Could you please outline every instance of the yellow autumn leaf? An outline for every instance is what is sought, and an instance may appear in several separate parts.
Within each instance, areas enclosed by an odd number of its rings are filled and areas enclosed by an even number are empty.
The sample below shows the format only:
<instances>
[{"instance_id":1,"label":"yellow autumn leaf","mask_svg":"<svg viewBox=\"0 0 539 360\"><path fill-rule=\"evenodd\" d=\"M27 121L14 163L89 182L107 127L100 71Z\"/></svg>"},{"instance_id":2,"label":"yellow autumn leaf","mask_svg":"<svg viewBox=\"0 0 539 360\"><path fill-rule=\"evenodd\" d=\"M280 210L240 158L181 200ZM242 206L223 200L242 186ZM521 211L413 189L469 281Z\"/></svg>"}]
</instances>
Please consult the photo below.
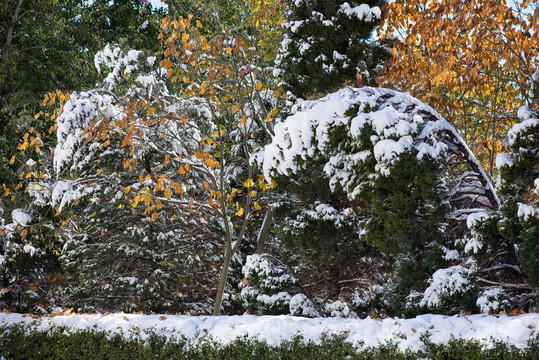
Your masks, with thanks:
<instances>
[{"instance_id":1,"label":"yellow autumn leaf","mask_svg":"<svg viewBox=\"0 0 539 360\"><path fill-rule=\"evenodd\" d=\"M241 208L234 214L237 216L242 216L244 212L244 210L245 209Z\"/></svg>"},{"instance_id":2,"label":"yellow autumn leaf","mask_svg":"<svg viewBox=\"0 0 539 360\"><path fill-rule=\"evenodd\" d=\"M260 205L256 202L254 202L254 205L253 203L255 210L259 211L257 210L261 210L261 209Z\"/></svg>"},{"instance_id":3,"label":"yellow autumn leaf","mask_svg":"<svg viewBox=\"0 0 539 360\"><path fill-rule=\"evenodd\" d=\"M170 199L171 197L171 193L170 191L169 188L165 189L164 194L164 195L166 199Z\"/></svg>"},{"instance_id":4,"label":"yellow autumn leaf","mask_svg":"<svg viewBox=\"0 0 539 360\"><path fill-rule=\"evenodd\" d=\"M9 162L10 166L11 165L13 164L15 160L15 156L12 156L12 157Z\"/></svg>"},{"instance_id":5,"label":"yellow autumn leaf","mask_svg":"<svg viewBox=\"0 0 539 360\"><path fill-rule=\"evenodd\" d=\"M256 91L257 90L261 90L263 86L261 82L257 82L255 86Z\"/></svg>"},{"instance_id":6,"label":"yellow autumn leaf","mask_svg":"<svg viewBox=\"0 0 539 360\"><path fill-rule=\"evenodd\" d=\"M233 114L237 113L240 109L240 104L235 104L232 109L232 112Z\"/></svg>"},{"instance_id":7,"label":"yellow autumn leaf","mask_svg":"<svg viewBox=\"0 0 539 360\"><path fill-rule=\"evenodd\" d=\"M243 185L244 187L249 188L253 186L253 179L250 178L244 182Z\"/></svg>"},{"instance_id":8,"label":"yellow autumn leaf","mask_svg":"<svg viewBox=\"0 0 539 360\"><path fill-rule=\"evenodd\" d=\"M245 115L243 115L242 114L240 123L242 126L245 125L245 124L247 120L247 116Z\"/></svg>"},{"instance_id":9,"label":"yellow autumn leaf","mask_svg":"<svg viewBox=\"0 0 539 360\"><path fill-rule=\"evenodd\" d=\"M159 215L157 212L153 212L151 216L151 221L154 222L157 218Z\"/></svg>"}]
</instances>

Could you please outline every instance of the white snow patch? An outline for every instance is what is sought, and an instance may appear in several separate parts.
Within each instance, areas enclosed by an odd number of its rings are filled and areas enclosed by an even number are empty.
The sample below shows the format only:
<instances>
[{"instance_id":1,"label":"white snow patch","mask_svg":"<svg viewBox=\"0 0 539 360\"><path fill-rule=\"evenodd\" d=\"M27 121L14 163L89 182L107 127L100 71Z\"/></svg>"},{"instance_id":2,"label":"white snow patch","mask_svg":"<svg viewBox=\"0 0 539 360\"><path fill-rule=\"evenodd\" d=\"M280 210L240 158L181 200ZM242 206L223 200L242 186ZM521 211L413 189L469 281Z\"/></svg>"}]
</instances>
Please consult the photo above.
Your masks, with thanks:
<instances>
[{"instance_id":1,"label":"white snow patch","mask_svg":"<svg viewBox=\"0 0 539 360\"><path fill-rule=\"evenodd\" d=\"M460 294L468 290L472 286L468 278L474 271L458 265L447 268L437 270L429 280L430 284L429 287L425 290L424 295L420 303L421 306L427 306L430 308L434 308L440 305L443 298L449 298Z\"/></svg>"},{"instance_id":2,"label":"white snow patch","mask_svg":"<svg viewBox=\"0 0 539 360\"><path fill-rule=\"evenodd\" d=\"M364 319L334 318L316 318L312 319L292 316L255 316L251 315L233 316L184 316L163 314L151 315L117 313L106 315L66 315L51 317L43 317L36 319L19 313L0 313L0 326L24 324L38 331L43 331L62 326L67 328L69 332L84 330L107 331L129 338L135 336L143 340L148 339L151 333L156 332L167 337L183 337L192 344L198 343L206 336L221 344L228 344L241 337L265 341L271 346L276 346L299 335L306 341L320 342L323 335L330 335L334 334L344 336L346 341L363 348L374 346L392 341L402 351L408 350L416 351L422 349L420 338L429 332L431 341L437 344L443 344L453 337L469 340L475 339L485 346L495 340L521 348L526 347L528 340L535 338L532 329L539 328L539 314L533 313L510 317L506 315L493 316L484 314L451 317L429 314L410 319L393 318L375 319L368 317Z\"/></svg>"},{"instance_id":3,"label":"white snow patch","mask_svg":"<svg viewBox=\"0 0 539 360\"><path fill-rule=\"evenodd\" d=\"M20 208L12 211L12 216L14 223L20 225L25 226L29 224L32 220L32 216L31 215L27 210L21 209Z\"/></svg>"},{"instance_id":4,"label":"white snow patch","mask_svg":"<svg viewBox=\"0 0 539 360\"><path fill-rule=\"evenodd\" d=\"M518 210L517 214L520 219L521 217L524 221L528 221L531 218L535 217L539 215L539 209L533 206L534 205L529 205L521 203L518 203Z\"/></svg>"},{"instance_id":5,"label":"white snow patch","mask_svg":"<svg viewBox=\"0 0 539 360\"><path fill-rule=\"evenodd\" d=\"M350 17L354 16L361 20L368 22L375 20L380 19L381 15L381 11L379 7L371 7L367 4L362 4L358 6L352 8L349 3L346 2L340 6L339 12L343 13Z\"/></svg>"},{"instance_id":6,"label":"white snow patch","mask_svg":"<svg viewBox=\"0 0 539 360\"><path fill-rule=\"evenodd\" d=\"M499 153L496 158L496 166L499 170L502 167L508 166L508 167L512 165L513 161L512 160L507 154L503 153Z\"/></svg>"}]
</instances>

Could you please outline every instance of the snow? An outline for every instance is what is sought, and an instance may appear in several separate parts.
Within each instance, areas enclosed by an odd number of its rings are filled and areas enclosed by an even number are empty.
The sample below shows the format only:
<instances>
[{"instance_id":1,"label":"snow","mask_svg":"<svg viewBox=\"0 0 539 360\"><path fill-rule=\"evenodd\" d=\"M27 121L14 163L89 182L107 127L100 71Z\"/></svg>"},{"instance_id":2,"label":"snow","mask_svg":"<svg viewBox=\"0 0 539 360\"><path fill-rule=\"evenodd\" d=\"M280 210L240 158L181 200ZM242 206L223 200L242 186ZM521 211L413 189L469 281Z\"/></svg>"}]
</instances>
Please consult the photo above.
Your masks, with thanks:
<instances>
[{"instance_id":1,"label":"snow","mask_svg":"<svg viewBox=\"0 0 539 360\"><path fill-rule=\"evenodd\" d=\"M509 145L512 146L517 139L520 134L524 132L533 127L539 127L539 119L534 118L530 118L518 123L513 125L513 127L508 131L507 136L507 137L509 141Z\"/></svg>"},{"instance_id":2,"label":"snow","mask_svg":"<svg viewBox=\"0 0 539 360\"><path fill-rule=\"evenodd\" d=\"M511 159L507 154L503 153L499 153L496 158L496 166L499 170L502 167L508 166L508 167L512 165L513 161Z\"/></svg>"},{"instance_id":3,"label":"snow","mask_svg":"<svg viewBox=\"0 0 539 360\"><path fill-rule=\"evenodd\" d=\"M356 16L359 20L363 20L369 22L380 19L381 17L381 12L380 8L376 6L371 8L368 4L362 4L353 8L346 2L340 6L339 12L343 13L349 17Z\"/></svg>"},{"instance_id":4,"label":"snow","mask_svg":"<svg viewBox=\"0 0 539 360\"><path fill-rule=\"evenodd\" d=\"M291 298L289 303L290 313L293 315L302 316L315 317L319 315L319 314L312 301L306 297L306 295L300 293L295 295Z\"/></svg>"},{"instance_id":5,"label":"snow","mask_svg":"<svg viewBox=\"0 0 539 360\"><path fill-rule=\"evenodd\" d=\"M476 224L477 223L482 221L486 218L488 217L488 213L483 211L479 211L479 212L472 213L467 216L467 225L468 229L472 229Z\"/></svg>"},{"instance_id":6,"label":"snow","mask_svg":"<svg viewBox=\"0 0 539 360\"><path fill-rule=\"evenodd\" d=\"M354 199L361 191L362 184L358 181L358 168L371 159L375 159L375 169L370 180L389 175L400 154L414 150L418 160L429 159L439 160L441 167L450 148L439 134L449 132L469 162L475 162L475 167L481 172L480 177L485 180L488 191L495 195L492 185L464 141L458 134L456 130L433 109L407 94L387 89L366 87L358 88L347 87L316 100L308 101L300 99L292 108L290 117L275 126L272 142L264 147L263 162L264 176L270 181L279 176L290 176L302 170L310 160L321 160L326 162L323 169L329 180L331 190L338 186L344 189L350 199ZM347 133L350 144L342 146L331 142L329 134L340 128ZM371 144L363 144L362 135L370 126L374 132L370 138ZM351 119L349 115L345 115L346 110L357 107L357 115ZM361 143L362 148L354 148ZM367 148L372 145L372 150Z\"/></svg>"},{"instance_id":7,"label":"snow","mask_svg":"<svg viewBox=\"0 0 539 360\"><path fill-rule=\"evenodd\" d=\"M314 210L308 210L306 213L310 218L314 220L329 221L333 222L338 228L342 226L342 223L345 223L346 221L353 213L351 208L346 208L340 212L332 206L327 204L323 204L316 202Z\"/></svg>"},{"instance_id":8,"label":"snow","mask_svg":"<svg viewBox=\"0 0 539 360\"><path fill-rule=\"evenodd\" d=\"M421 349L421 337L428 333L433 343L445 343L452 337L478 340L486 346L496 340L522 348L526 346L527 341L534 338L535 329L539 327L539 313L530 313L517 316L480 314L465 316L456 315L451 317L429 314L410 319L393 318L379 319L368 317L364 319L322 318L309 318L290 316L255 316L251 315L229 316L191 316L160 314L150 315L118 313L108 314L63 315L48 317L34 317L16 313L0 313L0 326L23 324L40 331L46 331L55 327L65 327L70 331L90 330L118 333L127 338L147 339L152 332L169 337L184 338L195 345L204 338L210 338L221 344L228 344L241 337L265 341L273 347L300 334L304 341L319 342L324 334L329 335L334 334L344 336L346 340L360 347L369 347L393 341L401 351L409 350L416 351Z\"/></svg>"},{"instance_id":9,"label":"snow","mask_svg":"<svg viewBox=\"0 0 539 360\"><path fill-rule=\"evenodd\" d=\"M518 203L518 210L517 214L519 218L522 218L525 222L532 218L539 216L539 209L538 209L532 205L522 204L524 203Z\"/></svg>"},{"instance_id":10,"label":"snow","mask_svg":"<svg viewBox=\"0 0 539 360\"><path fill-rule=\"evenodd\" d=\"M425 291L423 297L420 302L420 306L426 306L430 308L435 308L441 305L444 298L447 299L455 297L465 292L473 287L469 279L469 277L473 274L473 270L457 265L452 267L437 270L429 281L430 285Z\"/></svg>"},{"instance_id":11,"label":"snow","mask_svg":"<svg viewBox=\"0 0 539 360\"><path fill-rule=\"evenodd\" d=\"M385 164L391 164L393 160L398 159L398 155L402 153L413 146L413 140L411 136L406 136L401 138L397 141L390 139L385 139L378 142L374 145L374 150L373 150L375 158L378 162L376 169L381 173L387 176L390 174L390 170Z\"/></svg>"},{"instance_id":12,"label":"snow","mask_svg":"<svg viewBox=\"0 0 539 360\"><path fill-rule=\"evenodd\" d=\"M32 220L32 217L27 210L21 209L20 208L12 211L12 216L14 223L24 226L28 225Z\"/></svg>"},{"instance_id":13,"label":"snow","mask_svg":"<svg viewBox=\"0 0 539 360\"><path fill-rule=\"evenodd\" d=\"M490 289L487 289L481 293L476 302L477 306L478 306L481 312L486 313L498 311L498 310L507 305L508 302L503 300L506 295L502 288L495 287Z\"/></svg>"}]
</instances>

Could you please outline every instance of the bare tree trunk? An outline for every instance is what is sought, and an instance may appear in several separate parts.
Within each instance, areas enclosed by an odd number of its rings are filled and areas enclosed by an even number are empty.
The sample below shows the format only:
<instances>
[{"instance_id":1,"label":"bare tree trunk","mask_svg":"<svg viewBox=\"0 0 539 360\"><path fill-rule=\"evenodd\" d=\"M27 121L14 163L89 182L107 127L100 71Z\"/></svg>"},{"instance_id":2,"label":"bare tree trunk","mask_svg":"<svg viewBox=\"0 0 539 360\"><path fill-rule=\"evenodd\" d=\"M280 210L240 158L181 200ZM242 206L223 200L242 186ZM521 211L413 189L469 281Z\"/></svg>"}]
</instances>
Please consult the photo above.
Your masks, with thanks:
<instances>
[{"instance_id":1,"label":"bare tree trunk","mask_svg":"<svg viewBox=\"0 0 539 360\"><path fill-rule=\"evenodd\" d=\"M16 6L16 8L14 12L11 16L11 21L10 25L8 29L6 42L4 48L5 48L9 47L12 43L13 39L14 26L20 19L19 15L23 0L19 0Z\"/></svg>"},{"instance_id":2,"label":"bare tree trunk","mask_svg":"<svg viewBox=\"0 0 539 360\"><path fill-rule=\"evenodd\" d=\"M268 209L264 218L261 229L260 229L257 240L257 253L261 254L265 253L266 242L268 237L270 228L272 223L272 210L268 208Z\"/></svg>"}]
</instances>

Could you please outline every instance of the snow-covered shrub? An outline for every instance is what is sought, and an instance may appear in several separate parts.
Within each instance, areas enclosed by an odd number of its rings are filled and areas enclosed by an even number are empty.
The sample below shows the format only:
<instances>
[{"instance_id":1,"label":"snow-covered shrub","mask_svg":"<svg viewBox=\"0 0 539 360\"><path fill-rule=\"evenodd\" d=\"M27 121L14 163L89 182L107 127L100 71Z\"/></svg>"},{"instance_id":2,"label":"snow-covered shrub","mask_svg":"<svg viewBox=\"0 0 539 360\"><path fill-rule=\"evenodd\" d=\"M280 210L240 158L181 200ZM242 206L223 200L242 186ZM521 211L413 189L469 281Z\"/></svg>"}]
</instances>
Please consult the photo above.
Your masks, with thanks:
<instances>
[{"instance_id":1,"label":"snow-covered shrub","mask_svg":"<svg viewBox=\"0 0 539 360\"><path fill-rule=\"evenodd\" d=\"M485 313L496 313L502 311L506 311L511 305L507 298L507 295L503 289L498 287L488 288L482 291L479 295L476 303L478 307L480 312Z\"/></svg>"},{"instance_id":2,"label":"snow-covered shrub","mask_svg":"<svg viewBox=\"0 0 539 360\"><path fill-rule=\"evenodd\" d=\"M483 247L479 252L481 261L479 271L487 286L498 286L504 290L512 308L526 308L537 306L539 300L534 292L539 282L539 214L539 199L537 189L539 181L539 115L527 105L518 110L519 122L514 125L507 134L507 143L509 151L498 155L496 163L499 170L498 181L500 192L506 199L498 211L491 212L478 221L468 221L472 226L472 239Z\"/></svg>"},{"instance_id":3,"label":"snow-covered shrub","mask_svg":"<svg viewBox=\"0 0 539 360\"><path fill-rule=\"evenodd\" d=\"M298 291L297 286L297 280L292 275L288 274L284 267L275 263L275 259L266 254L254 254L247 256L245 264L241 270L245 278L240 285L241 291L240 297L243 300L245 309L252 314L269 314L273 315L290 313L290 300L293 294Z\"/></svg>"},{"instance_id":4,"label":"snow-covered shrub","mask_svg":"<svg viewBox=\"0 0 539 360\"><path fill-rule=\"evenodd\" d=\"M294 199L282 194L275 210L275 231L281 241L280 251L283 260L287 265L295 270L295 274L300 280L302 284L317 284L305 286L305 290L320 307L336 298L342 298L349 302L352 291L348 285L342 282L368 272L373 260L368 256L376 254L374 247L359 240L359 219L352 206L337 210L331 203L336 204L333 197L338 198L327 189L325 194L319 193L323 188L319 187L314 189L315 193L312 197L308 194L311 190L311 185L317 184L316 180L309 184L294 186L287 186L288 190L294 192ZM325 202L316 201L311 202L314 197L318 194L317 198ZM316 176L312 175L309 179L314 180Z\"/></svg>"},{"instance_id":5,"label":"snow-covered shrub","mask_svg":"<svg viewBox=\"0 0 539 360\"><path fill-rule=\"evenodd\" d=\"M518 113L520 122L514 125L508 133L508 144L511 150L509 154L505 155L506 161L502 161L500 168L500 180L503 193L508 197L508 204L513 207L511 213L513 220L518 217L518 222L512 232L514 238L512 242L518 244L524 269L529 281L535 285L539 285L539 244L537 240L539 236L539 112L524 106Z\"/></svg>"},{"instance_id":6,"label":"snow-covered shrub","mask_svg":"<svg viewBox=\"0 0 539 360\"><path fill-rule=\"evenodd\" d=\"M433 311L447 313L452 313L460 310L471 311L474 309L477 297L476 293L477 291L474 276L475 271L458 265L452 267L437 270L428 281L429 285L424 292L419 305Z\"/></svg>"},{"instance_id":7,"label":"snow-covered shrub","mask_svg":"<svg viewBox=\"0 0 539 360\"><path fill-rule=\"evenodd\" d=\"M313 303L305 294L300 293L295 295L290 299L289 304L290 310L290 314L296 316L315 317L320 315L320 312L318 311Z\"/></svg>"}]
</instances>

